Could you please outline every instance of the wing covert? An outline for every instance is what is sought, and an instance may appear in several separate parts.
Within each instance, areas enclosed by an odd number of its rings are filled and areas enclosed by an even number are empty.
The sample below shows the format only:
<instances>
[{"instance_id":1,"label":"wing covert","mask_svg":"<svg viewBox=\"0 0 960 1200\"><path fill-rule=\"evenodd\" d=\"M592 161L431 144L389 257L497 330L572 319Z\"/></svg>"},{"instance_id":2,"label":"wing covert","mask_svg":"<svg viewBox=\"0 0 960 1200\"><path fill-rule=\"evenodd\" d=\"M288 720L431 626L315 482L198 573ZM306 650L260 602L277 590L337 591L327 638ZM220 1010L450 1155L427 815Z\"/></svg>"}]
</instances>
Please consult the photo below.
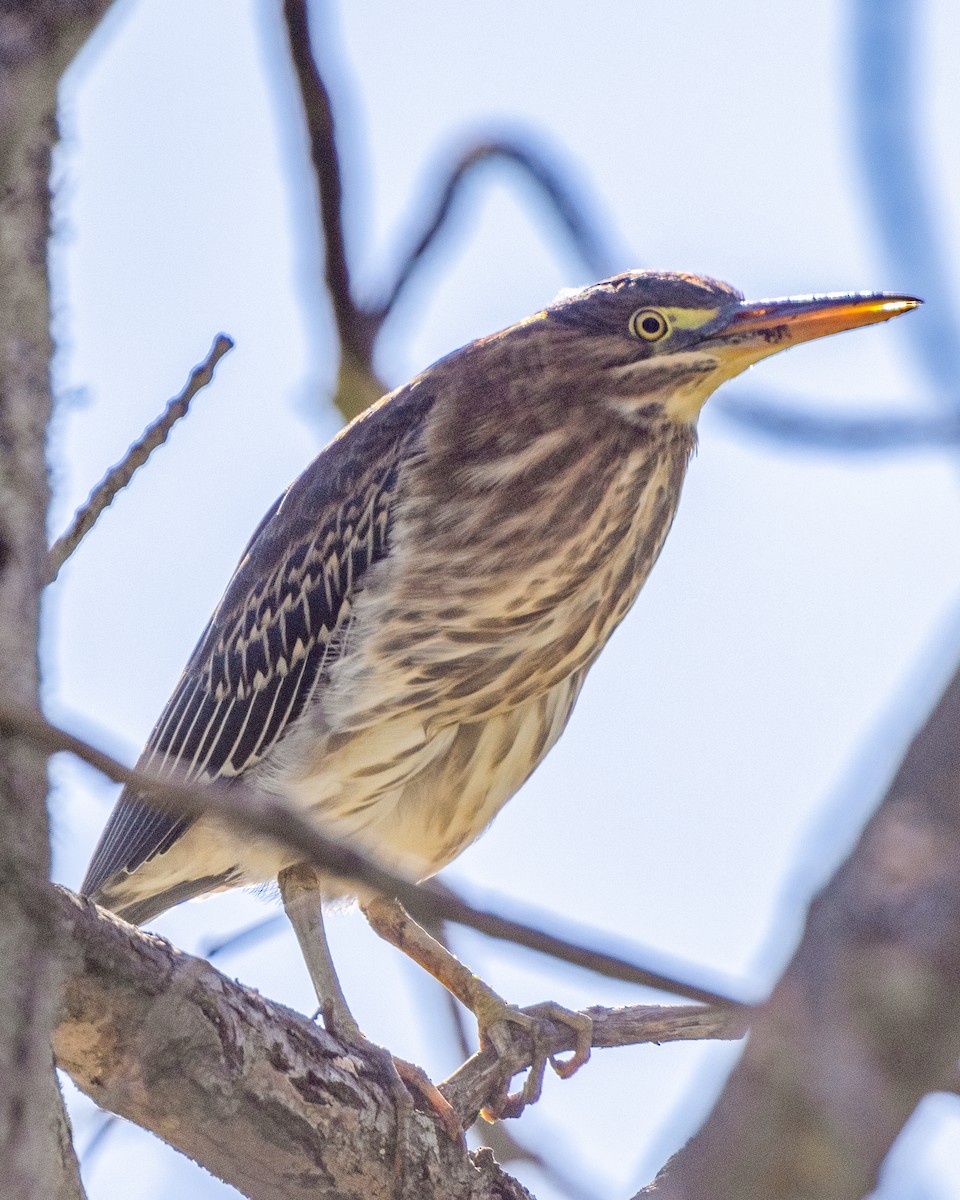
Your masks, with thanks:
<instances>
[{"instance_id":1,"label":"wing covert","mask_svg":"<svg viewBox=\"0 0 960 1200\"><path fill-rule=\"evenodd\" d=\"M354 601L368 569L386 554L401 462L415 435L408 419L383 407L380 421L363 418L334 441L274 505L254 534L227 589L149 739L137 766L158 775L175 775L179 780L209 782L241 776L264 758L319 691L328 666L338 658L351 618ZM125 788L109 819L81 890L93 895L118 872L130 872L177 842L191 822L144 802Z\"/></svg>"}]
</instances>

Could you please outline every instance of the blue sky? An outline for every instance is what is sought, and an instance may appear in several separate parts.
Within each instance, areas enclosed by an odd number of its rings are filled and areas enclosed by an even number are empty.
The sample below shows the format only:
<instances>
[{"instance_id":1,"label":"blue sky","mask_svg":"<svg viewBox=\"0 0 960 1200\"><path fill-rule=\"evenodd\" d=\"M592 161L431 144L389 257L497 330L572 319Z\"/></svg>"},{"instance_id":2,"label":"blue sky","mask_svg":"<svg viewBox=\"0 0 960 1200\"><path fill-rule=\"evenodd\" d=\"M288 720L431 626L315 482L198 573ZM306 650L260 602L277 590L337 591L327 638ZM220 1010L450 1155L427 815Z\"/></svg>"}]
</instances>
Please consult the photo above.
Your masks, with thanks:
<instances>
[{"instance_id":1,"label":"blue sky","mask_svg":"<svg viewBox=\"0 0 960 1200\"><path fill-rule=\"evenodd\" d=\"M845 457L773 444L745 433L708 405L678 519L653 578L590 677L565 738L485 837L450 868L450 881L686 960L750 996L762 994L790 952L808 894L848 847L915 725L955 662L960 635L955 544L960 505L955 464L945 450ZM238 342L193 412L92 533L62 574L47 606L47 701L53 716L133 762L260 515L339 425L328 400L335 363L303 136L276 12L266 0L133 0L120 6L64 82L53 261L62 404L54 435L55 531L179 386L220 329ZM533 138L570 173L609 245L611 271L641 265L715 274L755 297L833 290L918 290L927 282L878 237L851 104L853 5L837 1L641 4L391 3L367 0L318 13L317 44L343 131L348 235L360 285L374 295L412 235L421 203L464 144L503 133ZM560 288L589 282L548 210L516 175L488 169L471 184L453 227L390 321L377 364L391 387L449 350L544 306ZM715 1089L728 1048L675 1046L602 1053L571 1082L554 1082L515 1131L607 1196L632 1194L687 1135ZM924 310L902 321L810 345L761 364L730 391L826 413L943 412L919 353ZM345 989L366 1032L442 1077L454 1053L431 1036L439 1008L425 981L349 912L328 922ZM916 8L918 144L948 276L959 249L947 236L960 199L955 133L960 87L953 64L960 17L948 0ZM646 995L460 934L459 952L503 993L517 1002L633 1003ZM194 1197L233 1194L145 1137L114 1132L86 1173L91 1200L117 1193L144 1200L187 1186ZM77 886L114 792L78 766L55 767L56 877ZM938 1098L914 1131L898 1195L956 1195L959 1104ZM312 996L287 931L218 965L274 997L307 1011ZM259 897L238 894L180 907L155 925L189 950L270 911ZM74 1116L81 1150L95 1126L91 1105L78 1099ZM533 1171L524 1178L541 1200L561 1194Z\"/></svg>"}]
</instances>

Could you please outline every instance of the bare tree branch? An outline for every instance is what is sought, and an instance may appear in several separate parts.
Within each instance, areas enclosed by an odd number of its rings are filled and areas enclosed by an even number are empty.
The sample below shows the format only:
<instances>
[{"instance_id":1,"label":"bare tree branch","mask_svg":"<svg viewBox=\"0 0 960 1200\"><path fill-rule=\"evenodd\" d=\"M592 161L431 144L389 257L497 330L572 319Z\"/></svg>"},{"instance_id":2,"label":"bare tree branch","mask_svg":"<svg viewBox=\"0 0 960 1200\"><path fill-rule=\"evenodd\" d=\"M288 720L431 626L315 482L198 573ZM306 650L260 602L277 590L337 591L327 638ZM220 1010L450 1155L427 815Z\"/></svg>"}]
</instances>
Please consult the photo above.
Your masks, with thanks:
<instances>
[{"instance_id":1,"label":"bare tree branch","mask_svg":"<svg viewBox=\"0 0 960 1200\"><path fill-rule=\"evenodd\" d=\"M466 181L484 163L499 160L514 166L543 194L589 273L598 278L610 274L613 267L613 254L586 215L587 207L575 194L571 179L532 145L504 139L482 142L463 152L451 169L420 234L401 265L394 281L375 311L380 324L390 313L427 253L447 224Z\"/></svg>"},{"instance_id":2,"label":"bare tree branch","mask_svg":"<svg viewBox=\"0 0 960 1200\"><path fill-rule=\"evenodd\" d=\"M520 1162L533 1164L557 1190L571 1200L599 1200L599 1194L588 1188L563 1162L557 1151L553 1151L549 1159L526 1143L501 1119L485 1125L482 1135L482 1143L492 1150L497 1162L505 1166ZM212 961L241 947L246 948L272 936L287 923L284 914L275 914L260 921L250 924L225 938L201 944L200 955ZM472 1051L467 1036L465 1011L452 994L426 975L426 982L439 990L439 1002L443 1005L462 1061L470 1057ZM429 932L449 950L445 921L430 925ZM92 1146L97 1144L95 1138L84 1151L83 1162L87 1161ZM107 1116L107 1122L116 1119ZM106 1126L97 1135L106 1132Z\"/></svg>"},{"instance_id":3,"label":"bare tree branch","mask_svg":"<svg viewBox=\"0 0 960 1200\"><path fill-rule=\"evenodd\" d=\"M111 468L90 494L87 501L78 509L70 526L54 543L48 554L48 583L55 580L61 568L118 493L129 484L137 470L147 462L153 451L165 443L174 425L187 414L192 400L200 390L211 382L218 362L234 345L233 339L219 333L205 359L193 369L186 384L179 394L169 401L162 415L147 427L139 439L132 444L121 461Z\"/></svg>"},{"instance_id":4,"label":"bare tree branch","mask_svg":"<svg viewBox=\"0 0 960 1200\"><path fill-rule=\"evenodd\" d=\"M662 1007L652 1005L612 1010L597 1008L587 1012L598 1024L598 1037L607 1045L661 1042L696 1039L735 1039L746 1031L746 1018L731 1009ZM463 1009L452 995L437 984L464 1065L440 1089L453 1100L455 1111L462 1111L464 1121L475 1119L483 1103L484 1088L493 1090L504 1069L504 1060L487 1051L475 1055L468 1065L471 1055ZM560 1192L574 1200L596 1200L598 1193L588 1189L557 1158L556 1150L549 1159L523 1141L504 1119L484 1124L481 1140L492 1149L498 1162L506 1166L516 1162L532 1163ZM230 937L206 944L200 954L210 959L273 935L286 921L280 913L248 926ZM529 1048L520 1037L511 1045L508 1068L518 1074L529 1066ZM555 1025L555 1054L570 1048L569 1027ZM428 931L450 950L445 921L429 921ZM439 878L424 884L428 888L456 896Z\"/></svg>"},{"instance_id":5,"label":"bare tree branch","mask_svg":"<svg viewBox=\"0 0 960 1200\"><path fill-rule=\"evenodd\" d=\"M292 1200L318 1186L314 1168L326 1177L325 1188L339 1195L354 1195L353 1187L379 1188L376 1171L392 1170L399 1135L406 1176L422 1171L424 1156L442 1162L450 1175L444 1195L460 1195L455 1182L464 1165L463 1147L453 1145L432 1118L397 1109L394 1085L384 1056L342 1042L319 1026L221 975L211 965L177 951L162 939L138 930L59 887L54 893L59 919L69 932L60 1018L54 1041L57 1063L100 1105L150 1129L249 1196ZM742 1022L706 1009L638 1007L629 1010L591 1009L597 1047L700 1037L741 1036ZM441 1088L466 1124L474 1120L476 1098L488 1083L491 1057L484 1051ZM570 1048L569 1029L552 1028L551 1051ZM517 1047L508 1064L519 1073L529 1064L529 1047ZM358 1181L349 1187L343 1182L345 1154ZM341 1179L342 1193L331 1183L331 1175ZM225 1145L225 1121L232 1131Z\"/></svg>"},{"instance_id":6,"label":"bare tree branch","mask_svg":"<svg viewBox=\"0 0 960 1200\"><path fill-rule=\"evenodd\" d=\"M922 1097L955 1077L960 1049L960 742L960 670L913 741L879 809L866 828L855 850L811 907L802 943L768 1004L756 1014L748 1047L705 1126L669 1165L651 1189L659 1200L744 1200L830 1196L830 1200L859 1200L873 1188L885 1154Z\"/></svg>"},{"instance_id":7,"label":"bare tree branch","mask_svg":"<svg viewBox=\"0 0 960 1200\"><path fill-rule=\"evenodd\" d=\"M469 1155L462 1143L454 1143L430 1116L399 1104L387 1056L346 1045L304 1018L225 978L208 965L58 889L55 898L61 922L69 932L60 1020L53 1040L57 1062L97 1103L149 1129L253 1200L314 1200L321 1195L368 1200L372 1197L447 1198L454 1195L472 1200L529 1200L526 1193L485 1155Z\"/></svg>"},{"instance_id":8,"label":"bare tree branch","mask_svg":"<svg viewBox=\"0 0 960 1200\"><path fill-rule=\"evenodd\" d=\"M98 1111L98 1119L95 1130L82 1149L79 1156L83 1168L88 1171L95 1158L99 1155L106 1143L111 1132L117 1128L120 1122L116 1114L106 1111Z\"/></svg>"},{"instance_id":9,"label":"bare tree branch","mask_svg":"<svg viewBox=\"0 0 960 1200\"><path fill-rule=\"evenodd\" d=\"M287 924L287 919L284 913L274 913L262 919L245 926L228 936L201 943L200 952L202 956L211 960L270 938Z\"/></svg>"},{"instance_id":10,"label":"bare tree branch","mask_svg":"<svg viewBox=\"0 0 960 1200\"><path fill-rule=\"evenodd\" d=\"M692 1040L737 1040L747 1033L746 1012L702 1006L663 1006L639 1005L615 1009L593 1007L583 1011L593 1020L592 1047L598 1048ZM520 1036L514 1036L509 1052L499 1056L490 1048L481 1049L441 1085L441 1090L466 1126L473 1123L506 1071L518 1074L531 1064L530 1045ZM574 1049L574 1036L570 1027L550 1022L549 1052L554 1055Z\"/></svg>"},{"instance_id":11,"label":"bare tree branch","mask_svg":"<svg viewBox=\"0 0 960 1200\"><path fill-rule=\"evenodd\" d=\"M927 418L907 416L877 417L839 417L786 406L774 400L764 400L743 395L722 393L711 401L712 409L747 432L779 443L846 454L869 453L923 449L951 449L960 444L960 417Z\"/></svg>"},{"instance_id":12,"label":"bare tree branch","mask_svg":"<svg viewBox=\"0 0 960 1200\"><path fill-rule=\"evenodd\" d=\"M462 1060L469 1058L472 1051L466 1019L466 1011L453 994L439 984L450 1030ZM424 927L447 951L454 953L448 934L447 924L444 920L427 921ZM434 891L456 895L439 877L433 877L424 885Z\"/></svg>"},{"instance_id":13,"label":"bare tree branch","mask_svg":"<svg viewBox=\"0 0 960 1200\"><path fill-rule=\"evenodd\" d=\"M596 1190L592 1182L588 1184L563 1160L566 1156L557 1151L556 1147L551 1148L550 1157L533 1148L514 1133L505 1121L499 1120L484 1128L481 1136L484 1145L489 1147L498 1163L508 1167L515 1163L523 1163L533 1165L559 1194L571 1200L606 1200L606 1196Z\"/></svg>"},{"instance_id":14,"label":"bare tree branch","mask_svg":"<svg viewBox=\"0 0 960 1200\"><path fill-rule=\"evenodd\" d=\"M307 0L284 0L284 17L292 59L302 100L310 147L310 153L317 181L321 229L324 241L326 282L342 349L360 362L369 364L375 327L354 302L342 220L343 192L334 118L329 93L316 62L310 36Z\"/></svg>"},{"instance_id":15,"label":"bare tree branch","mask_svg":"<svg viewBox=\"0 0 960 1200\"><path fill-rule=\"evenodd\" d=\"M334 402L346 420L352 419L387 391L372 365L375 342L385 320L448 219L465 180L483 162L499 159L518 167L544 195L592 276L608 274L613 257L585 214L586 206L576 198L572 183L532 145L506 140L482 142L463 153L452 169L432 214L380 303L370 307L359 302L354 294L343 228L343 186L334 115L330 95L312 47L307 0L284 0L284 21L303 109L318 192L320 226L325 258L325 280L333 312L340 349L340 361Z\"/></svg>"},{"instance_id":16,"label":"bare tree branch","mask_svg":"<svg viewBox=\"0 0 960 1200\"><path fill-rule=\"evenodd\" d=\"M708 987L674 979L670 972L641 966L623 955L596 949L605 938L595 931L581 931L589 944L552 934L543 929L488 909L469 904L446 887L440 893L423 884L416 891L432 896L425 908L426 919L439 918L482 931L487 936L524 947L612 979L664 991L708 1005L714 1005L742 1012L750 1011L749 1005Z\"/></svg>"},{"instance_id":17,"label":"bare tree branch","mask_svg":"<svg viewBox=\"0 0 960 1200\"><path fill-rule=\"evenodd\" d=\"M51 1060L51 1068L47 1076L48 1090L47 1118L50 1135L58 1161L56 1191L50 1200L86 1200L86 1193L81 1180L79 1166L72 1138L72 1128L58 1080Z\"/></svg>"},{"instance_id":18,"label":"bare tree branch","mask_svg":"<svg viewBox=\"0 0 960 1200\"><path fill-rule=\"evenodd\" d=\"M41 713L0 702L0 731L17 736L48 754L66 750L113 780L136 788L146 801L190 816L207 811L237 828L292 848L307 861L342 880L399 900L417 920L447 920L475 929L497 939L512 942L613 978L674 993L702 1003L741 1009L746 1007L712 990L675 979L613 955L574 942L492 912L471 906L450 891L415 885L371 861L344 844L323 835L310 820L280 798L235 784L228 788L186 786L128 768L95 747L49 723Z\"/></svg>"},{"instance_id":19,"label":"bare tree branch","mask_svg":"<svg viewBox=\"0 0 960 1200\"><path fill-rule=\"evenodd\" d=\"M388 390L378 377L373 367L373 346L382 321L357 303L353 294L343 228L343 192L334 118L329 93L314 56L310 35L307 0L284 0L284 17L292 59L299 87L317 183L321 234L324 246L326 284L336 326L340 351L340 360L336 390L333 401L346 421L351 420Z\"/></svg>"}]
</instances>

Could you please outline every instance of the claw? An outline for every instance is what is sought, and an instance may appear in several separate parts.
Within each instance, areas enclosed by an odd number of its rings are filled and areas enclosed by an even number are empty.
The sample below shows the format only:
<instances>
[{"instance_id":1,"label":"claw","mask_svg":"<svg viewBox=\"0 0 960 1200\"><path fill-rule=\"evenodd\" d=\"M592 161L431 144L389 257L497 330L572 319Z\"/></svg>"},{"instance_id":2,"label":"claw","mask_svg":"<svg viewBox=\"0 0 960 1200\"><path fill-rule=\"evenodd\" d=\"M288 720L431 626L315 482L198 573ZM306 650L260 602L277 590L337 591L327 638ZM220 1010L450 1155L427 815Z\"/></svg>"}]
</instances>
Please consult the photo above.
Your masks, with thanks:
<instances>
[{"instance_id":1,"label":"claw","mask_svg":"<svg viewBox=\"0 0 960 1200\"><path fill-rule=\"evenodd\" d=\"M592 1038L592 1019L584 1013L569 1010L554 1002L549 1001L530 1007L524 1011L569 1026L575 1033L575 1047L568 1059L560 1059L554 1054L548 1056L552 1068L559 1078L568 1079L590 1059Z\"/></svg>"},{"instance_id":2,"label":"claw","mask_svg":"<svg viewBox=\"0 0 960 1200\"><path fill-rule=\"evenodd\" d=\"M362 908L372 928L386 940L408 954L428 970L459 1000L476 1015L482 1045L492 1045L501 1061L507 1061L512 1044L503 1025L512 1024L520 1026L532 1040L531 1063L524 1086L519 1093L509 1094L510 1074L505 1077L503 1067L495 1092L484 1110L484 1115L517 1115L540 1097L547 1060L561 1078L568 1078L589 1058L593 1024L587 1015L568 1011L552 1001L523 1010L508 1003L458 960L449 949L414 921L398 901L375 895L364 902ZM575 1049L570 1059L560 1060L550 1053L548 1021L569 1025L575 1032Z\"/></svg>"},{"instance_id":3,"label":"claw","mask_svg":"<svg viewBox=\"0 0 960 1200\"><path fill-rule=\"evenodd\" d=\"M532 1044L531 1060L524 1086L517 1092L509 1092L509 1078L502 1079L498 1093L483 1109L482 1114L486 1120L519 1116L527 1106L540 1099L547 1060L559 1078L569 1078L589 1059L592 1039L592 1021L586 1014L571 1011L554 1002L546 1002L523 1009L491 998L477 1008L481 1044L490 1043L501 1058L505 1057L510 1042L504 1040L503 1024L516 1024L530 1037ZM549 1022L564 1024L572 1028L576 1037L575 1048L569 1059L559 1059L547 1049L549 1037Z\"/></svg>"}]
</instances>

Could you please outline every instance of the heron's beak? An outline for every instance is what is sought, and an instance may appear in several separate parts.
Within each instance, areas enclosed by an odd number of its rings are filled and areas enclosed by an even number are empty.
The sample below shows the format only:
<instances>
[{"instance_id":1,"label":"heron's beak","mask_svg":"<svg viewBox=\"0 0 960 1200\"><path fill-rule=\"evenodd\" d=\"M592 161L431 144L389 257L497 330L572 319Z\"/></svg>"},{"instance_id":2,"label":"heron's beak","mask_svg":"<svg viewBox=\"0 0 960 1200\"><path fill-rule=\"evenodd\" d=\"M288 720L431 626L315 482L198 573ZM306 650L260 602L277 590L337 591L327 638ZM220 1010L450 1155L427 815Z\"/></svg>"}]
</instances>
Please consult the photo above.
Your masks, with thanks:
<instances>
[{"instance_id":1,"label":"heron's beak","mask_svg":"<svg viewBox=\"0 0 960 1200\"><path fill-rule=\"evenodd\" d=\"M694 423L704 403L717 387L745 370L754 363L793 345L850 329L887 320L917 307L922 301L913 297L882 293L866 294L838 294L740 303L727 319L709 332L696 346L696 354L707 357L713 369L675 390L665 404L666 414L679 421Z\"/></svg>"},{"instance_id":2,"label":"heron's beak","mask_svg":"<svg viewBox=\"0 0 960 1200\"><path fill-rule=\"evenodd\" d=\"M836 294L741 303L726 324L710 336L709 342L724 349L734 359L745 358L752 362L793 345L850 329L884 321L916 308L922 301L913 297L883 293L869 294Z\"/></svg>"}]
</instances>

